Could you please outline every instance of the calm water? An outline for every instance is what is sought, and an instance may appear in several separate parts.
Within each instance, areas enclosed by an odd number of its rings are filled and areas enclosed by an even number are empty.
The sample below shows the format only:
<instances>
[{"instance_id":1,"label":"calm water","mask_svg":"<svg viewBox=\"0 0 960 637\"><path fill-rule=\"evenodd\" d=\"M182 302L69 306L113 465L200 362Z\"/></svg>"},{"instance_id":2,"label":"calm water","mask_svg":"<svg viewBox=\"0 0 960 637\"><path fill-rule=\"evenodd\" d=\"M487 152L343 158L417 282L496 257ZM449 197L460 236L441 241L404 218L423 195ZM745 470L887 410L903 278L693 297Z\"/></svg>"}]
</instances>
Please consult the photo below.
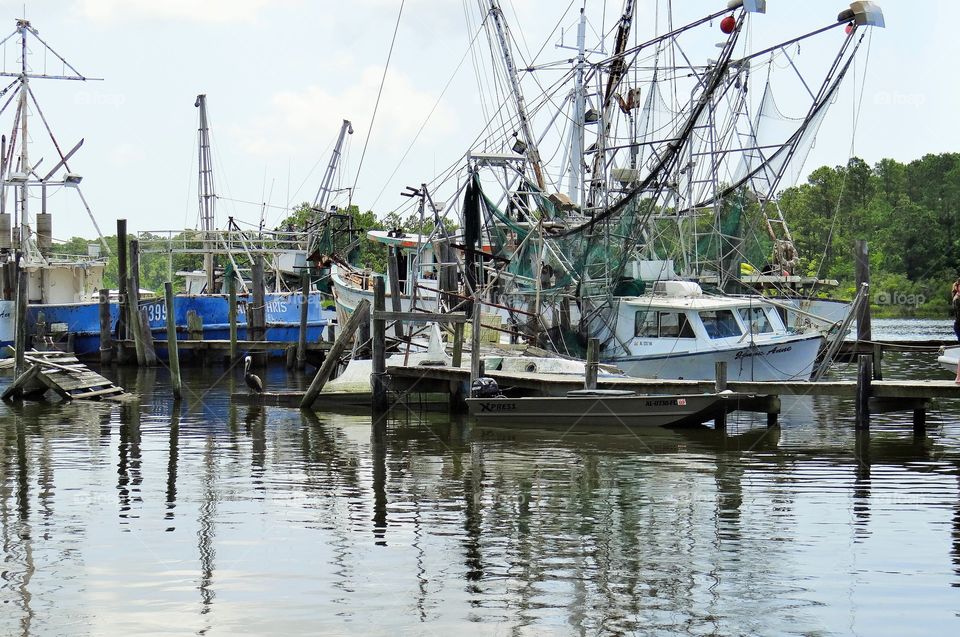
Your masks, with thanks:
<instances>
[{"instance_id":1,"label":"calm water","mask_svg":"<svg viewBox=\"0 0 960 637\"><path fill-rule=\"evenodd\" d=\"M927 436L914 437L907 416L876 416L870 439L853 434L851 402L829 398L785 398L782 427L769 431L745 416L731 422L726 436L707 429L632 434L624 430L487 429L441 415L399 408L382 435L372 435L369 415L305 414L295 410L230 405L231 381L242 387L240 375L220 379L220 370L191 372L189 386L196 393L175 412L163 370L119 374L118 381L141 395L140 403L0 406L0 602L2 635L255 634L634 634L865 635L956 634L960 626L960 405L936 404ZM886 377L949 377L935 370L933 354L887 355ZM266 377L273 388L289 381L279 367Z\"/></svg>"}]
</instances>

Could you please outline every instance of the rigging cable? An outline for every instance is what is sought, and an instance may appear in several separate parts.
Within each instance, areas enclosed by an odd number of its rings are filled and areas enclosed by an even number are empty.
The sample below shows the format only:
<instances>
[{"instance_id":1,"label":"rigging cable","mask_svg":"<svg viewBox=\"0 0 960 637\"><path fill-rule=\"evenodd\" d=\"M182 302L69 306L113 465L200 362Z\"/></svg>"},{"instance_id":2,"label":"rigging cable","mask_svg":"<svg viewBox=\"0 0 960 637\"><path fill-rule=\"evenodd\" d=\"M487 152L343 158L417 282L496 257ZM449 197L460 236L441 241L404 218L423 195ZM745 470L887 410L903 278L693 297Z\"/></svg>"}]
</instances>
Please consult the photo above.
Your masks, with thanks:
<instances>
[{"instance_id":1,"label":"rigging cable","mask_svg":"<svg viewBox=\"0 0 960 637\"><path fill-rule=\"evenodd\" d=\"M405 0L401 0L401 4L398 13L389 49L387 58L370 122L358 166L357 171L351 192L355 192L357 183L359 179L373 126L375 121L387 74L394 49L395 44L400 22L402 16Z\"/></svg>"}]
</instances>

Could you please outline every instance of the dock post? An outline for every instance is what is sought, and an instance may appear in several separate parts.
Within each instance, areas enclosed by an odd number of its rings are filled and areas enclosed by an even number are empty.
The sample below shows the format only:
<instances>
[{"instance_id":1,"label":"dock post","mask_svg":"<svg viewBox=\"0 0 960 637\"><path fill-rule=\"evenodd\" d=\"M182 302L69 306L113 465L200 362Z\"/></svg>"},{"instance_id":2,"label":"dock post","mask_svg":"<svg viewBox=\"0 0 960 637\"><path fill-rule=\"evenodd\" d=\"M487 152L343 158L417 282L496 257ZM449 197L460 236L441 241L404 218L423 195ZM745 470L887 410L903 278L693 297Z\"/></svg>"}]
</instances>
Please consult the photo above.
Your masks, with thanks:
<instances>
[{"instance_id":1,"label":"dock post","mask_svg":"<svg viewBox=\"0 0 960 637\"><path fill-rule=\"evenodd\" d=\"M109 298L110 290L102 287L99 291L98 307L99 311L100 335L100 358L101 366L107 366L111 364L113 356L112 347L111 322Z\"/></svg>"},{"instance_id":2,"label":"dock post","mask_svg":"<svg viewBox=\"0 0 960 637\"><path fill-rule=\"evenodd\" d=\"M589 338L587 345L585 371L585 389L594 390L597 388L597 383L599 363L599 338Z\"/></svg>"},{"instance_id":3,"label":"dock post","mask_svg":"<svg viewBox=\"0 0 960 637\"><path fill-rule=\"evenodd\" d=\"M168 360L174 397L178 399L182 397L182 390L177 338L174 310L174 296L171 280L164 283L164 291L166 311L167 346L168 356Z\"/></svg>"},{"instance_id":4,"label":"dock post","mask_svg":"<svg viewBox=\"0 0 960 637\"><path fill-rule=\"evenodd\" d=\"M127 219L117 219L117 226L118 283L118 297L119 311L117 335L119 342L117 354L118 362L124 365L128 360L128 354L124 346L124 341L131 337L128 328L129 323L128 302L128 273L127 244Z\"/></svg>"},{"instance_id":5,"label":"dock post","mask_svg":"<svg viewBox=\"0 0 960 637\"><path fill-rule=\"evenodd\" d=\"M388 246L387 268L391 294L391 303L392 311L397 312L402 311L401 300L401 290L399 280L399 269L397 251L392 246ZM403 339L403 327L401 321L396 321L394 329L395 335L398 339ZM416 281L415 275L407 278L410 280ZM412 299L412 289L410 293ZM414 308L410 308L412 312Z\"/></svg>"},{"instance_id":6,"label":"dock post","mask_svg":"<svg viewBox=\"0 0 960 637\"><path fill-rule=\"evenodd\" d=\"M856 396L855 429L869 429L870 425L870 415L869 402L871 391L872 373L872 362L873 358L871 354L860 354L858 360L858 370Z\"/></svg>"},{"instance_id":7,"label":"dock post","mask_svg":"<svg viewBox=\"0 0 960 637\"><path fill-rule=\"evenodd\" d=\"M26 317L28 289L28 276L25 269L17 267L17 277L15 313L15 358L14 379L18 379L26 370L26 363L25 358L28 336Z\"/></svg>"},{"instance_id":8,"label":"dock post","mask_svg":"<svg viewBox=\"0 0 960 637\"><path fill-rule=\"evenodd\" d=\"M481 358L480 354L481 308L481 304L478 299L474 299L472 311L471 350L470 396L472 397L473 385L474 381L482 375Z\"/></svg>"},{"instance_id":9,"label":"dock post","mask_svg":"<svg viewBox=\"0 0 960 637\"><path fill-rule=\"evenodd\" d=\"M362 299L351 315L345 326L327 354L320 368L314 377L300 404L300 409L307 409L311 407L335 368L340 357L347 348L359 326L364 322L368 322L370 305L368 300Z\"/></svg>"},{"instance_id":10,"label":"dock post","mask_svg":"<svg viewBox=\"0 0 960 637\"><path fill-rule=\"evenodd\" d=\"M855 273L856 289L860 290L864 284L870 286L870 268L868 250L868 244L866 240L858 239L855 243ZM857 352L863 352L864 343L869 346L872 339L870 296L860 305L856 318L857 322ZM874 379L881 379L881 374L880 362L877 356L877 349L871 346L870 350L873 358L873 369Z\"/></svg>"},{"instance_id":11,"label":"dock post","mask_svg":"<svg viewBox=\"0 0 960 637\"><path fill-rule=\"evenodd\" d=\"M264 263L263 256L259 254L255 258L251 268L252 289L252 303L247 306L247 336L250 341L265 341L265 298L264 275ZM266 352L253 354L253 360L258 365L266 365Z\"/></svg>"},{"instance_id":12,"label":"dock post","mask_svg":"<svg viewBox=\"0 0 960 637\"><path fill-rule=\"evenodd\" d=\"M230 339L229 362L231 365L238 360L237 341L237 302L236 279L236 273L233 268L232 264L228 264L226 270L225 275L228 292L228 314Z\"/></svg>"},{"instance_id":13,"label":"dock post","mask_svg":"<svg viewBox=\"0 0 960 637\"><path fill-rule=\"evenodd\" d=\"M727 390L727 383L728 379L727 374L727 365L726 361L716 361L715 366L715 391L719 393Z\"/></svg>"},{"instance_id":14,"label":"dock post","mask_svg":"<svg viewBox=\"0 0 960 637\"><path fill-rule=\"evenodd\" d=\"M382 314L385 310L385 283L383 275L376 275L374 279L374 301L372 327L372 372L371 376L372 398L372 410L377 413L387 410L389 403L385 384L386 362L386 321L382 318Z\"/></svg>"},{"instance_id":15,"label":"dock post","mask_svg":"<svg viewBox=\"0 0 960 637\"><path fill-rule=\"evenodd\" d=\"M296 352L296 369L301 370L305 369L306 361L307 327L310 292L310 276L308 268L304 268L301 274L301 290L302 296L300 310L299 323L298 342Z\"/></svg>"},{"instance_id":16,"label":"dock post","mask_svg":"<svg viewBox=\"0 0 960 637\"><path fill-rule=\"evenodd\" d=\"M129 240L129 272L127 278L127 305L128 333L133 336L138 366L146 366L146 357L140 324L139 301L139 244L137 240Z\"/></svg>"},{"instance_id":17,"label":"dock post","mask_svg":"<svg viewBox=\"0 0 960 637\"><path fill-rule=\"evenodd\" d=\"M454 326L454 339L452 357L452 367L459 368L462 363L464 328L463 323L456 323Z\"/></svg>"},{"instance_id":18,"label":"dock post","mask_svg":"<svg viewBox=\"0 0 960 637\"><path fill-rule=\"evenodd\" d=\"M719 393L727 390L727 361L715 361L715 391ZM716 414L714 421L714 426L716 430L722 430L726 428L726 418L727 414L726 407L724 404Z\"/></svg>"}]
</instances>

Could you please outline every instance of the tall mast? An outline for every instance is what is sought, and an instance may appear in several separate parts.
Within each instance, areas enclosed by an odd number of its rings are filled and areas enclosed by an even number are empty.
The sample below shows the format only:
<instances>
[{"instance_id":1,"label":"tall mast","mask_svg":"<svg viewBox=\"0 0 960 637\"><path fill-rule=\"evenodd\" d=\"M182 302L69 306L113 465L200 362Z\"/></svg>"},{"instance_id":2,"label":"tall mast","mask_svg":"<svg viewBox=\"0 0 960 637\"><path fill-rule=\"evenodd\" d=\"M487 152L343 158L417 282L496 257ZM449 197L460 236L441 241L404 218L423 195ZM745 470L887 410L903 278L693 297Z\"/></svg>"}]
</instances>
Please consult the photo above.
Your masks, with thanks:
<instances>
[{"instance_id":1,"label":"tall mast","mask_svg":"<svg viewBox=\"0 0 960 637\"><path fill-rule=\"evenodd\" d=\"M19 245L21 250L27 250L28 246L26 239L26 225L29 219L28 212L28 200L27 181L29 177L30 168L28 154L28 118L27 97L29 90L29 79L27 71L27 46L26 41L29 22L22 19L17 21L17 28L20 34L21 42L21 64L19 106L19 114L21 126L21 141L20 166L19 171L25 175L25 179L20 187L20 198Z\"/></svg>"},{"instance_id":2,"label":"tall mast","mask_svg":"<svg viewBox=\"0 0 960 637\"><path fill-rule=\"evenodd\" d=\"M584 81L586 67L585 60L585 49L586 15L581 7L577 33L577 50L578 54L575 78L573 120L571 135L570 159L568 169L568 195L574 204L578 206L583 182L583 155L584 147L586 99Z\"/></svg>"},{"instance_id":3,"label":"tall mast","mask_svg":"<svg viewBox=\"0 0 960 637\"><path fill-rule=\"evenodd\" d=\"M206 94L201 94L196 97L195 105L199 110L198 151L199 155L198 168L199 172L198 191L201 226L205 246L208 250L204 254L204 268L207 278L207 293L212 294L215 290L215 267L213 249L210 243L214 241L215 221L215 203L216 197L213 178L213 170L211 158L209 132L206 105Z\"/></svg>"},{"instance_id":4,"label":"tall mast","mask_svg":"<svg viewBox=\"0 0 960 637\"><path fill-rule=\"evenodd\" d=\"M498 0L490 0L490 14L493 19L502 53L504 58L507 74L518 115L523 140L526 146L525 152L533 170L538 188L545 190L545 182L539 153L537 147L536 139L532 133L523 95L521 91L512 52L509 43L509 30L507 26Z\"/></svg>"},{"instance_id":5,"label":"tall mast","mask_svg":"<svg viewBox=\"0 0 960 637\"><path fill-rule=\"evenodd\" d=\"M313 207L314 211L319 213L321 220L328 211L328 207L330 196L333 191L333 182L339 164L346 135L353 134L352 123L348 120L344 119L328 165L314 201ZM316 224L310 222L307 240L307 258L313 253L314 249L315 232Z\"/></svg>"}]
</instances>

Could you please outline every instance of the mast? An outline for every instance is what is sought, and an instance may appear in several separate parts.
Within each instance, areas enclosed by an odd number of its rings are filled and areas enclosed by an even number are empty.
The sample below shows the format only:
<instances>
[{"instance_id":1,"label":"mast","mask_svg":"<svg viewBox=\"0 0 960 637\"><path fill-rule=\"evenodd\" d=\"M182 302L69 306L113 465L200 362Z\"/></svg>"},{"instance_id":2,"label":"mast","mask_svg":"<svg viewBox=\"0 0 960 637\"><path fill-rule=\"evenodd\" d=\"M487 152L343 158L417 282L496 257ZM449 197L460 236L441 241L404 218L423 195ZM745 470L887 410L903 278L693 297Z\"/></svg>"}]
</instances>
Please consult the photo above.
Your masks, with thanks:
<instances>
[{"instance_id":1,"label":"mast","mask_svg":"<svg viewBox=\"0 0 960 637\"><path fill-rule=\"evenodd\" d=\"M536 138L532 132L526 109L525 101L521 90L515 64L509 42L509 31L498 0L490 0L490 15L493 19L506 68L507 74L518 115L521 131L525 145L525 153L534 173L536 184L541 190L545 190L545 182Z\"/></svg>"},{"instance_id":2,"label":"mast","mask_svg":"<svg viewBox=\"0 0 960 637\"><path fill-rule=\"evenodd\" d=\"M198 152L199 156L198 167L199 174L198 185L199 210L204 243L206 250L204 254L204 268L207 278L206 290L209 295L215 292L215 264L212 243L215 239L215 203L216 197L213 178L213 170L211 158L209 132L206 105L206 94L201 94L196 97L195 105L199 110Z\"/></svg>"},{"instance_id":3,"label":"mast","mask_svg":"<svg viewBox=\"0 0 960 637\"><path fill-rule=\"evenodd\" d=\"M328 212L328 203L333 190L333 182L342 153L342 149L346 136L353 134L352 124L348 119L344 119L320 187L314 200L313 209L322 216ZM311 223L309 226L307 242L307 257L309 258L314 250L314 246L316 223Z\"/></svg>"},{"instance_id":4,"label":"mast","mask_svg":"<svg viewBox=\"0 0 960 637\"><path fill-rule=\"evenodd\" d=\"M570 158L568 170L568 194L574 205L579 205L583 181L583 163L586 99L584 84L584 79L586 67L585 60L585 46L586 16L583 8L581 8L577 32L577 50L578 54L576 67L574 92Z\"/></svg>"},{"instance_id":5,"label":"mast","mask_svg":"<svg viewBox=\"0 0 960 637\"><path fill-rule=\"evenodd\" d=\"M21 43L21 64L19 106L19 115L21 126L20 134L21 138L20 171L25 177L20 187L20 218L18 228L19 235L18 242L21 251L28 252L28 245L26 231L26 225L29 219L28 212L28 196L27 185L30 169L28 154L28 120L27 97L29 89L29 81L26 58L27 54L27 46L26 41L29 22L22 19L17 21L17 29L20 35Z\"/></svg>"}]
</instances>

